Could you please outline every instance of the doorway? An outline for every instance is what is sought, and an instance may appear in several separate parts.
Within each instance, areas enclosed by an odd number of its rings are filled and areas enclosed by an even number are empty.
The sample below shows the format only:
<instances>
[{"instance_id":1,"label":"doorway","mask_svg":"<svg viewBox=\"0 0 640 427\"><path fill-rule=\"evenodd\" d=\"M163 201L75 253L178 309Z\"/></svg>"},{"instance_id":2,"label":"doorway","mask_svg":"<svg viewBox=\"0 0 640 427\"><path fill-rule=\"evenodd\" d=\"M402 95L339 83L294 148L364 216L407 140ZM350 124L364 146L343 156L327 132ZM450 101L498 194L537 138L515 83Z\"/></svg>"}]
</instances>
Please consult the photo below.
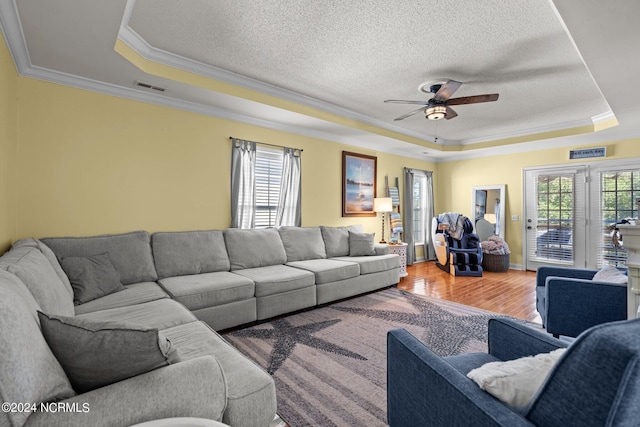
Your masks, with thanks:
<instances>
[{"instance_id":1,"label":"doorway","mask_svg":"<svg viewBox=\"0 0 640 427\"><path fill-rule=\"evenodd\" d=\"M622 236L616 228L617 223L637 219L640 211L640 159L631 159L593 162L587 165L568 165L561 167L532 168L524 170L524 188L523 267L527 270L534 270L543 265L598 269L605 265L623 267L626 262L626 252Z\"/></svg>"}]
</instances>

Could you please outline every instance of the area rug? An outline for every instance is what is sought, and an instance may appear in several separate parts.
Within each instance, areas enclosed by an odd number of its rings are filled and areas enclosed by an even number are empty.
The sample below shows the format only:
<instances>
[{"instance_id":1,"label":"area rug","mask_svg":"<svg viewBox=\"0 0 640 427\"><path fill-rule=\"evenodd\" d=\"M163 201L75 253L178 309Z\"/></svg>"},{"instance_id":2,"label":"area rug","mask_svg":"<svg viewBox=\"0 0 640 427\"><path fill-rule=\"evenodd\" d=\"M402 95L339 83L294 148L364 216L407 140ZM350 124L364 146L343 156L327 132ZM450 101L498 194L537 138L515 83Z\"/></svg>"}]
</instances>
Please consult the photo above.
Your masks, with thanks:
<instances>
[{"instance_id":1,"label":"area rug","mask_svg":"<svg viewBox=\"0 0 640 427\"><path fill-rule=\"evenodd\" d=\"M443 356L487 350L487 324L490 317L506 317L475 308L414 294L393 288L380 291L226 334L225 338L246 355L269 372L275 380L279 416L292 427L311 426L386 426L386 332L395 328L405 328L439 355Z\"/></svg>"}]
</instances>

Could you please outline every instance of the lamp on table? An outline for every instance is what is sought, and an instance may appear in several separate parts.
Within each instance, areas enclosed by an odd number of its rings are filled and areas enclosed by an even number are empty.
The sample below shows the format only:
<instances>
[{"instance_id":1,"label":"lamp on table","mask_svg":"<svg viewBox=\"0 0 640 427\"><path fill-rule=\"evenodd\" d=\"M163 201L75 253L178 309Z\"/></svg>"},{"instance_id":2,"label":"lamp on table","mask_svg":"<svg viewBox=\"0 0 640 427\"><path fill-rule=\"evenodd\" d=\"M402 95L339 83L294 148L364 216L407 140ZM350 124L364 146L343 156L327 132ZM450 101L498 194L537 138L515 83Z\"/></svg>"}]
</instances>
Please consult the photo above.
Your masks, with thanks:
<instances>
[{"instance_id":1,"label":"lamp on table","mask_svg":"<svg viewBox=\"0 0 640 427\"><path fill-rule=\"evenodd\" d=\"M382 212L382 240L378 243L387 243L385 240L385 213L393 211L392 202L392 198L388 197L382 198L374 198L374 212Z\"/></svg>"}]
</instances>

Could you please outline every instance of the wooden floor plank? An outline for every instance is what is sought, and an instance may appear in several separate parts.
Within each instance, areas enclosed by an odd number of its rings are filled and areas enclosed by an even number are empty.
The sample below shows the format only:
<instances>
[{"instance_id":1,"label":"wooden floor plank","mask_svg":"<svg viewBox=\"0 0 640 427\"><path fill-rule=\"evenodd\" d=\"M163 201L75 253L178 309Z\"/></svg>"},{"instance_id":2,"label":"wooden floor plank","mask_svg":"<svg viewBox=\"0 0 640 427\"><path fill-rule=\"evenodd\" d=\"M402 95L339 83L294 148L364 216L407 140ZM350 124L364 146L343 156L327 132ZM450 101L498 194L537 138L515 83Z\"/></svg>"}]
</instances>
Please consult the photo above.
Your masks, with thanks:
<instances>
[{"instance_id":1,"label":"wooden floor plank","mask_svg":"<svg viewBox=\"0 0 640 427\"><path fill-rule=\"evenodd\" d=\"M401 279L398 288L414 293L447 300L522 319L541 323L541 319L535 307L535 272L512 270L503 273L483 272L483 277L469 277L453 276L437 267L433 261L414 264L407 267L408 276Z\"/></svg>"}]
</instances>

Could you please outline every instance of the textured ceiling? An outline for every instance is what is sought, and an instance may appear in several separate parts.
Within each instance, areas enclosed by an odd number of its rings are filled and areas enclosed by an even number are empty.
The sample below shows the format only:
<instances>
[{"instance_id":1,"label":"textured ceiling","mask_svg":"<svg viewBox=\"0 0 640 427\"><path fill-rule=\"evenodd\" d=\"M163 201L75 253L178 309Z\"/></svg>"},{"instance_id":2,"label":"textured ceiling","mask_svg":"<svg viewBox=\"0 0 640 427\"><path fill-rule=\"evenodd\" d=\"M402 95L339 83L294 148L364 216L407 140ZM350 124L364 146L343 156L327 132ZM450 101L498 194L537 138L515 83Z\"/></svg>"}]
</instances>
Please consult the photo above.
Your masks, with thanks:
<instances>
[{"instance_id":1,"label":"textured ceiling","mask_svg":"<svg viewBox=\"0 0 640 427\"><path fill-rule=\"evenodd\" d=\"M171 0L58 0L54 3L31 0L0 0L0 23L21 74L278 129L412 157L438 159L492 153L536 146L540 135L564 134L553 143L577 143L569 135L593 130L614 117L631 116L637 109L632 97L639 89L611 84L596 49L604 49L608 62L624 68L624 76L637 75L639 61L628 54L638 37L632 18L640 13L640 2L580 0L488 0L481 2L466 0L271 1ZM383 103L385 99L427 100L429 96L418 91L419 84L454 79L464 83L453 97L499 92L498 102L456 106L459 116L452 120L428 121L420 113L399 122L392 120L417 106ZM137 88L136 80L166 88L163 93ZM613 29L598 35L592 29L596 26ZM637 132L624 122L625 135ZM597 134L613 135L612 129ZM612 112L610 106L622 106Z\"/></svg>"},{"instance_id":2,"label":"textured ceiling","mask_svg":"<svg viewBox=\"0 0 640 427\"><path fill-rule=\"evenodd\" d=\"M455 143L478 139L489 139L499 134L566 124L590 118L607 112L609 108L551 4L546 1L427 1L379 0L357 1L283 1L137 0L128 25L153 47L283 88L387 122L417 107L382 103L386 99L430 99L417 91L424 81L452 79L465 83L455 96L499 92L501 97L496 103L456 107L459 115L455 120L432 123L417 115L395 124L434 138L437 125L439 140Z\"/></svg>"}]
</instances>

